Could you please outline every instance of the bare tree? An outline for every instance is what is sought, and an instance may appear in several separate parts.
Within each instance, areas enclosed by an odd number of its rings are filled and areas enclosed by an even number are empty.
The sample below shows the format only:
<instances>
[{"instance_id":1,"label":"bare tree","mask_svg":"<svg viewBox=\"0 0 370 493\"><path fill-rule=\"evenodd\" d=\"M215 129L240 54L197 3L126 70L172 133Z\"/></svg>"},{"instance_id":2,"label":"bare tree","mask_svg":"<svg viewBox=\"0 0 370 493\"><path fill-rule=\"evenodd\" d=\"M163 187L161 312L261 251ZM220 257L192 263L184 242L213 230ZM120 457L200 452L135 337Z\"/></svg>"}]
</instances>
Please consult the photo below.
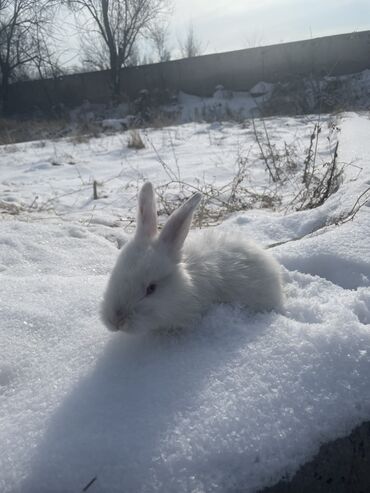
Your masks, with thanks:
<instances>
[{"instance_id":1,"label":"bare tree","mask_svg":"<svg viewBox=\"0 0 370 493\"><path fill-rule=\"evenodd\" d=\"M80 48L82 67L85 70L109 70L109 51L107 46L103 39L96 32L86 31L80 33Z\"/></svg>"},{"instance_id":2,"label":"bare tree","mask_svg":"<svg viewBox=\"0 0 370 493\"><path fill-rule=\"evenodd\" d=\"M193 23L190 23L184 39L183 41L179 41L181 55L185 58L189 58L201 55L203 54L204 50L202 43L197 36L194 30Z\"/></svg>"},{"instance_id":3,"label":"bare tree","mask_svg":"<svg viewBox=\"0 0 370 493\"><path fill-rule=\"evenodd\" d=\"M30 68L31 75L36 74L34 75L40 79L57 78L64 74L66 69L62 68L62 64L59 60L61 54L53 42L54 32L51 30L56 26L35 25L35 38L34 42L35 46L35 58Z\"/></svg>"},{"instance_id":4,"label":"bare tree","mask_svg":"<svg viewBox=\"0 0 370 493\"><path fill-rule=\"evenodd\" d=\"M97 33L93 31L80 32L80 48L82 67L85 70L110 70L110 56L109 49L103 38ZM140 52L137 42L132 47L130 54L127 58L123 66L135 66L140 64Z\"/></svg>"},{"instance_id":5,"label":"bare tree","mask_svg":"<svg viewBox=\"0 0 370 493\"><path fill-rule=\"evenodd\" d=\"M70 7L76 12L87 13L92 22L93 28L87 27L100 37L100 43L96 47L99 53L100 63L106 57L111 75L113 94L116 98L120 94L121 68L128 65L139 37L144 35L158 17L167 12L167 0L66 0Z\"/></svg>"},{"instance_id":6,"label":"bare tree","mask_svg":"<svg viewBox=\"0 0 370 493\"><path fill-rule=\"evenodd\" d=\"M49 0L0 0L0 42L1 102L3 111L7 112L8 108L9 90L9 85L11 81L15 80L18 75L26 73L27 66L37 61L40 67L41 61L45 54L45 50L40 48L43 43L40 37L42 33L51 23L56 2Z\"/></svg>"},{"instance_id":7,"label":"bare tree","mask_svg":"<svg viewBox=\"0 0 370 493\"><path fill-rule=\"evenodd\" d=\"M156 58L158 62L165 62L171 60L171 51L168 46L168 27L163 23L157 23L153 25L150 31L150 37L152 42L154 46L154 51Z\"/></svg>"},{"instance_id":8,"label":"bare tree","mask_svg":"<svg viewBox=\"0 0 370 493\"><path fill-rule=\"evenodd\" d=\"M244 43L246 48L254 48L259 47L264 45L264 35L261 33L257 31L253 31L248 36L244 38Z\"/></svg>"}]
</instances>

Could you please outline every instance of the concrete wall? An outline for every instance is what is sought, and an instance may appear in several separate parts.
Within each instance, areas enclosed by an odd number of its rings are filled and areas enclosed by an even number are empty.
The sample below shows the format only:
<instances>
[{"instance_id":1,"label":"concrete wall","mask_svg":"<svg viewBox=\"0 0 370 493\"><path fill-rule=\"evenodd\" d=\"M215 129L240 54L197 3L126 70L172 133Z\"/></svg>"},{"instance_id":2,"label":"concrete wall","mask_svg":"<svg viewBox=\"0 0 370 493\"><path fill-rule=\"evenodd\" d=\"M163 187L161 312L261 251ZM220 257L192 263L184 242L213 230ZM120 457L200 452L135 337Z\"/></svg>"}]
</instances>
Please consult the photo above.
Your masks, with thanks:
<instances>
[{"instance_id":1,"label":"concrete wall","mask_svg":"<svg viewBox=\"0 0 370 493\"><path fill-rule=\"evenodd\" d=\"M130 98L134 98L141 89L181 90L185 92L202 96L208 96L212 94L216 85L221 84L226 88L232 90L248 90L259 81L273 82L286 80L293 77L306 76L340 75L357 72L370 68L370 30L356 33L331 36L302 41L215 54L167 62L123 69L122 74L122 92ZM109 72L104 71L65 76L56 80L36 81L18 83L11 85L11 110L15 112L27 111L37 107L46 108L53 104L62 103L69 107L79 105L86 99L93 103L104 103L110 100L110 89Z\"/></svg>"}]
</instances>

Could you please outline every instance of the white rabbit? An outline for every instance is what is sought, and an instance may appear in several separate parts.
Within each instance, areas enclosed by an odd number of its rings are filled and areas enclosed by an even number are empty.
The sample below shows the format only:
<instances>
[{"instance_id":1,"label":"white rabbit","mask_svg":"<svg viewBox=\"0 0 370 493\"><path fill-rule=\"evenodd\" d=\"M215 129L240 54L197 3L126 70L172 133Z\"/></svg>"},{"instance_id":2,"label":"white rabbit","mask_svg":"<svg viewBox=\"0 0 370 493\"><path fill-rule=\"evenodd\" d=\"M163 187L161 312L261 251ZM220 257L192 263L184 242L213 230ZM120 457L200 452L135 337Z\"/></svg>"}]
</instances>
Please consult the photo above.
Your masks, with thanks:
<instances>
[{"instance_id":1,"label":"white rabbit","mask_svg":"<svg viewBox=\"0 0 370 493\"><path fill-rule=\"evenodd\" d=\"M105 292L101 310L101 316L104 323L112 331L121 330L132 333L146 332L150 330L180 328L190 324L196 316L201 314L213 303L234 303L250 307L255 310L281 309L283 304L282 283L279 265L271 255L255 244L245 240L239 235L224 233L213 230L193 235L184 243L189 231L193 214L201 199L201 193L196 193L172 214L158 235L157 228L157 215L153 188L151 183L144 183L139 195L137 226L134 238L124 245L113 270Z\"/></svg>"}]
</instances>

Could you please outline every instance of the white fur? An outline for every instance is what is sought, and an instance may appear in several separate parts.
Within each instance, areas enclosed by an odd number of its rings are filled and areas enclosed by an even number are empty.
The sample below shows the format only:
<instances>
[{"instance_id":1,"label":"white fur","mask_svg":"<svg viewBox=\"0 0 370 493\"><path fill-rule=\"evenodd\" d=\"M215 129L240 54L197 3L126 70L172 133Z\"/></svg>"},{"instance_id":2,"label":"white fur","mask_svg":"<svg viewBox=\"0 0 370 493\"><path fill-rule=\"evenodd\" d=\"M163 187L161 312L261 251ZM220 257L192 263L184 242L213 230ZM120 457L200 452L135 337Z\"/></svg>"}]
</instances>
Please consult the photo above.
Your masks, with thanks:
<instances>
[{"instance_id":1,"label":"white fur","mask_svg":"<svg viewBox=\"0 0 370 493\"><path fill-rule=\"evenodd\" d=\"M200 194L196 194L172 214L161 232L157 234L156 212L153 188L150 183L145 183L139 195L138 216L138 225L134 238L123 247L108 283L101 309L102 320L110 330L122 330L133 333L144 332L151 330L179 328L188 325L213 303L234 303L246 306L259 311L275 309L281 311L283 303L282 283L279 265L270 254L254 243L246 240L240 235L219 232L214 230L193 234L184 242L189 230L193 213L201 198ZM154 293L146 294L148 286L154 283L156 287Z\"/></svg>"}]
</instances>

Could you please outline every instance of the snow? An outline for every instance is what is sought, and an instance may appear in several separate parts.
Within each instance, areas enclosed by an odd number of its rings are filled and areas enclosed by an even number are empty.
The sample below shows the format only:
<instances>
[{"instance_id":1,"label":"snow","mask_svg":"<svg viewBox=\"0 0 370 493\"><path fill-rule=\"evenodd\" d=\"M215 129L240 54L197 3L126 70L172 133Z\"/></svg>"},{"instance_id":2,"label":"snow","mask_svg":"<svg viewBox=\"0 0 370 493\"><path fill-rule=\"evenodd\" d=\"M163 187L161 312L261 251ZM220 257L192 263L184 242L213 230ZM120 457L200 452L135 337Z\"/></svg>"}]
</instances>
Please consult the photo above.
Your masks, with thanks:
<instances>
[{"instance_id":1,"label":"snow","mask_svg":"<svg viewBox=\"0 0 370 493\"><path fill-rule=\"evenodd\" d=\"M122 118L123 119L104 119L101 123L102 127L105 129L110 129L119 130L123 129L123 130L127 129L128 125L128 123L126 119Z\"/></svg>"},{"instance_id":2,"label":"snow","mask_svg":"<svg viewBox=\"0 0 370 493\"><path fill-rule=\"evenodd\" d=\"M240 156L248 158L248 175L252 186L264 191L267 186L266 173L254 135L253 125L248 119L243 125L229 123L191 123L159 129L145 129L140 132L146 148L138 151L127 148L128 133L124 132L91 139L85 143L73 138L56 141L39 141L0 147L1 171L0 191L2 199L11 207L18 206L27 213L44 212L43 218L51 211L63 219L114 224L120 224L121 219L135 217L137 185L148 178L157 184L166 183L174 178L197 186L208 183L220 186L231 180L235 172ZM297 141L307 144L313 127L312 117L295 118L271 118L267 123L273 144L283 149L285 142L289 145ZM327 156L330 146L326 141L330 136L329 117L323 117L323 128L320 144L323 161ZM93 201L93 181L97 181L99 201ZM287 192L290 201L295 190L294 186L288 184ZM160 162L165 162L171 170L170 178ZM257 131L263 131L263 125L256 120Z\"/></svg>"},{"instance_id":3,"label":"snow","mask_svg":"<svg viewBox=\"0 0 370 493\"><path fill-rule=\"evenodd\" d=\"M107 332L99 319L98 308L108 276L121 245L132 228L125 219L134 215L137 185L149 177L157 186L169 179L155 158L158 154L175 168L178 163L183 179L194 183L201 177L220 185L231 178L238 153L251 153L250 178L257 188L268 182L248 127L227 123L213 125L193 123L161 130L149 129L142 133L147 146L142 152L126 149L125 134L103 136L82 144L68 140L26 143L0 149L0 197L10 208L2 215L0 242L0 352L0 492L77 492L95 478L88 492L255 492L294 472L318 451L320 444L345 435L370 416L370 207L364 206L350 222L336 226L330 220L351 209L358 195L369 187L370 121L367 115L347 114L340 116L340 161L349 163L342 186L321 208L303 212L255 210L234 214L218 227L228 230L236 229L266 245L294 239L271 250L282 265L287 301L284 314L271 313L255 314L236 306L213 306L203 319L186 332L176 335L154 334L138 337ZM276 118L268 121L276 143L308 137L313 128L310 119ZM99 181L100 200L92 201L92 180ZM294 194L294 186L288 185L286 195ZM325 145L319 150L325 158Z\"/></svg>"},{"instance_id":4,"label":"snow","mask_svg":"<svg viewBox=\"0 0 370 493\"><path fill-rule=\"evenodd\" d=\"M272 88L264 86L262 92L257 94L252 94L252 92L233 91L227 91L221 86L217 86L214 94L210 97L204 98L180 92L178 99L178 118L180 122L200 121L204 120L209 121L223 119L232 116L237 119L242 119L258 113L260 104L269 99ZM167 111L171 110L170 106ZM260 85L258 89L262 89Z\"/></svg>"}]
</instances>

